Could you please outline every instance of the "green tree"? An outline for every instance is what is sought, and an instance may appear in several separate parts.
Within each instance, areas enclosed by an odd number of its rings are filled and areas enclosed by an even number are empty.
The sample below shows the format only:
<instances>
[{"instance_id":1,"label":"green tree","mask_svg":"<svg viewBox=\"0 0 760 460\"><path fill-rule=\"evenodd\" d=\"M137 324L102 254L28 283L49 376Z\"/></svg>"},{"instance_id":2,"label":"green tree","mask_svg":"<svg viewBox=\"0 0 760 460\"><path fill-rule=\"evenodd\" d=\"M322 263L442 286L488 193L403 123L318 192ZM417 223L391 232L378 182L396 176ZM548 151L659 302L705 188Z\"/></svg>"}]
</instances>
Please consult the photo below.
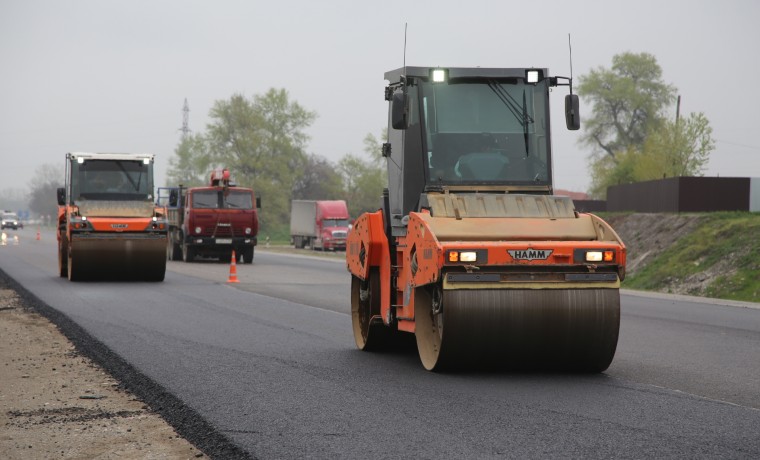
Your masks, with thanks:
<instances>
[{"instance_id":1,"label":"green tree","mask_svg":"<svg viewBox=\"0 0 760 460\"><path fill-rule=\"evenodd\" d=\"M639 168L635 175L635 180L648 180L662 177L701 176L708 161L715 144L712 138L712 130L707 119L703 113L691 113L687 118L674 121L667 121L647 139L641 153L640 163L647 168Z\"/></svg>"},{"instance_id":2,"label":"green tree","mask_svg":"<svg viewBox=\"0 0 760 460\"><path fill-rule=\"evenodd\" d=\"M338 166L343 176L344 190L350 214L354 218L365 212L374 212L380 207L383 188L387 187L387 174L384 167L382 153L382 142L369 132L364 139L364 151L367 159L351 154L345 155L340 161ZM388 133L384 128L383 137Z\"/></svg>"},{"instance_id":3,"label":"green tree","mask_svg":"<svg viewBox=\"0 0 760 460\"><path fill-rule=\"evenodd\" d=\"M306 157L304 163L300 169L302 173L296 180L293 191L293 199L298 199L317 200L324 199L329 200L344 199L343 186L343 179L340 172L337 167L328 160L316 154L313 154Z\"/></svg>"},{"instance_id":4,"label":"green tree","mask_svg":"<svg viewBox=\"0 0 760 460\"><path fill-rule=\"evenodd\" d=\"M239 184L253 187L262 198L261 224L263 232L283 231L289 220L291 194L299 174L299 167L305 163L304 147L309 139L304 130L309 127L316 117L316 113L306 110L296 102L289 100L288 92L283 89L270 89L264 96L258 95L249 100L241 94L235 94L228 100L216 101L210 112L211 123L207 127L205 139L211 166L228 166Z\"/></svg>"},{"instance_id":5,"label":"green tree","mask_svg":"<svg viewBox=\"0 0 760 460\"><path fill-rule=\"evenodd\" d=\"M50 216L53 220L57 214L57 188L64 186L65 174L63 163L59 164L43 164L37 167L30 183L30 188L29 209L41 216Z\"/></svg>"},{"instance_id":6,"label":"green tree","mask_svg":"<svg viewBox=\"0 0 760 460\"><path fill-rule=\"evenodd\" d=\"M712 130L706 117L703 113L690 114L686 118L676 121L669 120L666 113L675 98L676 88L663 82L661 70L654 57L646 53L637 54L623 53L614 57L612 69L599 68L580 78L579 93L593 103L592 115L585 123L585 130L580 142L592 148L590 167L592 182L589 190L592 196L604 199L608 186L666 177L701 175L713 149Z\"/></svg>"},{"instance_id":7,"label":"green tree","mask_svg":"<svg viewBox=\"0 0 760 460\"><path fill-rule=\"evenodd\" d=\"M598 68L593 70L587 75L579 77L578 94L592 104L592 115L584 121L584 133L581 138L581 142L592 147L596 153L606 154L614 158L618 152L627 151L630 147L639 148L643 145L649 134L661 124L665 118L665 110L674 100L676 89L662 80L662 71L653 55L646 53L637 54L628 52L613 56L612 69Z\"/></svg>"},{"instance_id":8,"label":"green tree","mask_svg":"<svg viewBox=\"0 0 760 460\"><path fill-rule=\"evenodd\" d=\"M167 173L167 181L169 186L176 186L181 185L188 187L203 185L208 182L208 175L210 171L210 158L207 152L207 148L205 140L202 135L197 134L183 137L180 141L174 151L175 155L169 159L169 169Z\"/></svg>"}]
</instances>

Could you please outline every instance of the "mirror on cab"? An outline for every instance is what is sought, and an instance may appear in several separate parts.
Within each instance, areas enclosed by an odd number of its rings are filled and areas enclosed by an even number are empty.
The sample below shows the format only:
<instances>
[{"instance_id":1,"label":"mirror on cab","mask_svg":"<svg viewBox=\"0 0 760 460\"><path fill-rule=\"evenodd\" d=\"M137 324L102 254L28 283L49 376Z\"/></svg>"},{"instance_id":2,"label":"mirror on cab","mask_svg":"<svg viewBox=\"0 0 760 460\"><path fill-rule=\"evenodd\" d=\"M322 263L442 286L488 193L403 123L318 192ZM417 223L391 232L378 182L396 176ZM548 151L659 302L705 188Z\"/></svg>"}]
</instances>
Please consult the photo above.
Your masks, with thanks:
<instances>
[{"instance_id":1,"label":"mirror on cab","mask_svg":"<svg viewBox=\"0 0 760 460\"><path fill-rule=\"evenodd\" d=\"M391 120L393 129L406 129L408 125L407 123L406 96L403 91L397 91L393 93L392 102L392 120Z\"/></svg>"},{"instance_id":2,"label":"mirror on cab","mask_svg":"<svg viewBox=\"0 0 760 460\"><path fill-rule=\"evenodd\" d=\"M570 130L578 130L580 127L579 102L578 96L574 94L570 94L565 96L565 114L567 129Z\"/></svg>"},{"instance_id":3,"label":"mirror on cab","mask_svg":"<svg viewBox=\"0 0 760 460\"><path fill-rule=\"evenodd\" d=\"M66 204L65 201L65 188L61 187L57 189L57 199L58 205L62 206Z\"/></svg>"}]
</instances>

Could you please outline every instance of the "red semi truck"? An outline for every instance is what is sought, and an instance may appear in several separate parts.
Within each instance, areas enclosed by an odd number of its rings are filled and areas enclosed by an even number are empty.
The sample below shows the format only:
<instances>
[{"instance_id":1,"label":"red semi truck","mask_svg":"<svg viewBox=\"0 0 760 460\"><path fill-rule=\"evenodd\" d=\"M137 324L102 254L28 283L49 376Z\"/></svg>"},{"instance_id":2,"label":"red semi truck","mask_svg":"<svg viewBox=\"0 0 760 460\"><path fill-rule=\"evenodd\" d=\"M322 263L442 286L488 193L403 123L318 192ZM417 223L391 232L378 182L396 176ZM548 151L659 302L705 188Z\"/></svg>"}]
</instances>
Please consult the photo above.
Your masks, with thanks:
<instances>
[{"instance_id":1,"label":"red semi truck","mask_svg":"<svg viewBox=\"0 0 760 460\"><path fill-rule=\"evenodd\" d=\"M317 201L309 200L293 200L291 210L291 224L290 228L291 242L296 248L303 248L308 245L313 249L345 250L347 233L349 229L349 216L346 202L342 200Z\"/></svg>"},{"instance_id":2,"label":"red semi truck","mask_svg":"<svg viewBox=\"0 0 760 460\"><path fill-rule=\"evenodd\" d=\"M230 182L230 172L226 169L216 169L211 173L209 186L187 188L183 187L163 187L158 189L158 204L166 206L169 223L169 243L167 247L167 259L189 262L200 256L218 258L222 261L229 261L234 249L237 258L245 263L252 263L257 242L258 224L257 208L260 208L260 200L251 188L239 187Z\"/></svg>"}]
</instances>

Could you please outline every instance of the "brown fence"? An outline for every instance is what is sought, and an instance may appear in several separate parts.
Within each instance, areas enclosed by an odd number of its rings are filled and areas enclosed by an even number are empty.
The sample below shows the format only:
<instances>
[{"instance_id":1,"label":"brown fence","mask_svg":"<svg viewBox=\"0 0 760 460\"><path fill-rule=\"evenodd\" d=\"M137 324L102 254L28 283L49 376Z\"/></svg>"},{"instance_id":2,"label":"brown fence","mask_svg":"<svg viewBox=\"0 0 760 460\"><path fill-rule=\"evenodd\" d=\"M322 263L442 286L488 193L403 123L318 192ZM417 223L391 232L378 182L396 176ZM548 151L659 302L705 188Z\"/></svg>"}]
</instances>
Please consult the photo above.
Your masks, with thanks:
<instances>
[{"instance_id":1,"label":"brown fence","mask_svg":"<svg viewBox=\"0 0 760 460\"><path fill-rule=\"evenodd\" d=\"M699 212L722 211L750 211L750 178L687 177L678 177L609 187L607 191L607 211L616 212L624 211L643 212Z\"/></svg>"}]
</instances>

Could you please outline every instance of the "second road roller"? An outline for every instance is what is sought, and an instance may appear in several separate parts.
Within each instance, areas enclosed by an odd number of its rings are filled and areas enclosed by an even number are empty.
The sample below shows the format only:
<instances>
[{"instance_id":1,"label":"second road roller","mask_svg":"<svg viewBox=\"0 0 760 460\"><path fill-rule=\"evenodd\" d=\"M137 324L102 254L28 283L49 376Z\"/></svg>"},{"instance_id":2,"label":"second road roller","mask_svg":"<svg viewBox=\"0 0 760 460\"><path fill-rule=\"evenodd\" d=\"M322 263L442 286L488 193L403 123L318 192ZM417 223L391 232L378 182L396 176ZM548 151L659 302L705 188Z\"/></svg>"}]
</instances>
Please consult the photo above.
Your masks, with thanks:
<instances>
[{"instance_id":1,"label":"second road roller","mask_svg":"<svg viewBox=\"0 0 760 460\"><path fill-rule=\"evenodd\" d=\"M552 369L601 373L612 363L618 340L620 317L619 285L625 276L626 247L614 230L598 216L576 211L571 198L554 195L550 119L550 91L559 85L571 88L565 99L565 119L568 130L579 130L578 97L572 93L572 78L551 76L546 68L479 68L405 67L385 73L385 98L388 103L388 142L383 145L383 155L387 160L388 182L379 211L361 214L348 235L346 263L351 276L351 314L356 345L363 350L379 350L392 345L404 333L414 333L421 362L428 371L473 368Z\"/></svg>"},{"instance_id":2,"label":"second road roller","mask_svg":"<svg viewBox=\"0 0 760 460\"><path fill-rule=\"evenodd\" d=\"M91 153L74 152L66 154L65 187L57 189L58 209L58 247L59 275L73 281L101 279L163 281L165 276L168 226L164 207L154 206L154 181L153 176L154 154Z\"/></svg>"}]
</instances>

